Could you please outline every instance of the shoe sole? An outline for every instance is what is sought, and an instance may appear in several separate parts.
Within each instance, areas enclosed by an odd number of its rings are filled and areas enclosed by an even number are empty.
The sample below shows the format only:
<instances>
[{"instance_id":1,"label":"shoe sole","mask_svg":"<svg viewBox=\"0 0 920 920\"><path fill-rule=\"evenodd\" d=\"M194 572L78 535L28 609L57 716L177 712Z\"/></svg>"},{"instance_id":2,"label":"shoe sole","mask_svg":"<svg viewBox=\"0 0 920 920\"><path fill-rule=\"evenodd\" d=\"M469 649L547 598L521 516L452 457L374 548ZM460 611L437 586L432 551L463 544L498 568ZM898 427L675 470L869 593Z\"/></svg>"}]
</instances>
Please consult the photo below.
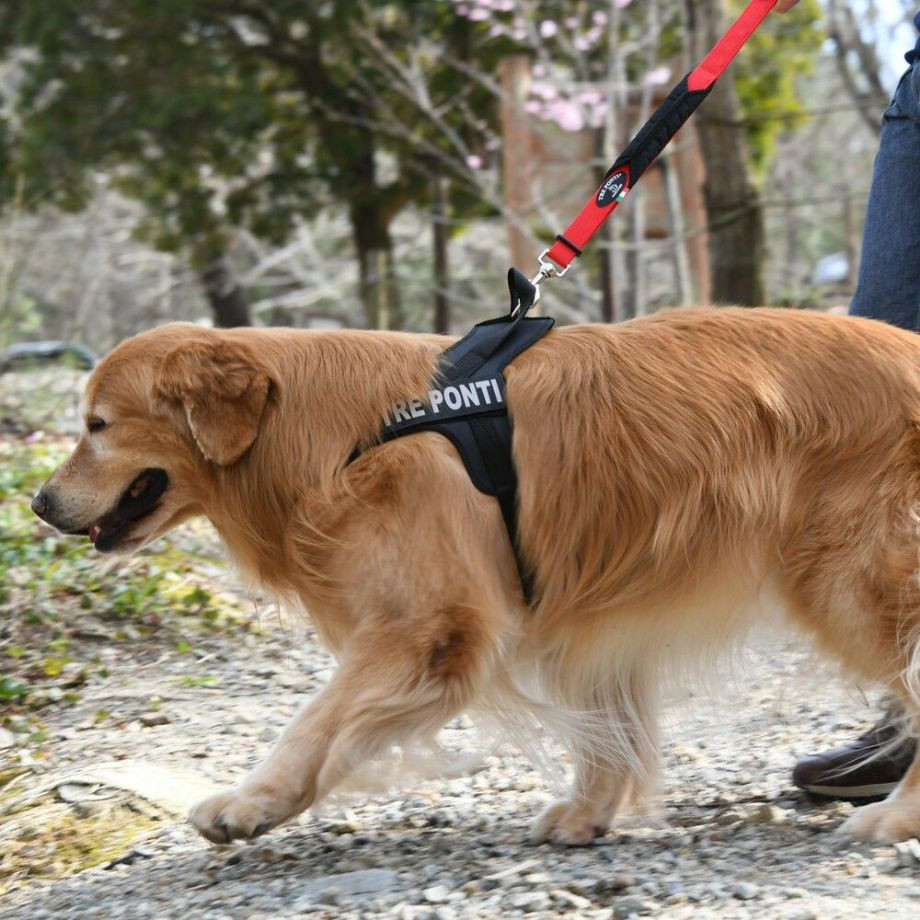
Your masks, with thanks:
<instances>
[{"instance_id":1,"label":"shoe sole","mask_svg":"<svg viewBox=\"0 0 920 920\"><path fill-rule=\"evenodd\" d=\"M825 797L846 799L853 798L870 798L888 796L897 786L898 782L889 782L887 783L870 784L859 786L835 786L804 784L800 784L800 788L812 794Z\"/></svg>"}]
</instances>

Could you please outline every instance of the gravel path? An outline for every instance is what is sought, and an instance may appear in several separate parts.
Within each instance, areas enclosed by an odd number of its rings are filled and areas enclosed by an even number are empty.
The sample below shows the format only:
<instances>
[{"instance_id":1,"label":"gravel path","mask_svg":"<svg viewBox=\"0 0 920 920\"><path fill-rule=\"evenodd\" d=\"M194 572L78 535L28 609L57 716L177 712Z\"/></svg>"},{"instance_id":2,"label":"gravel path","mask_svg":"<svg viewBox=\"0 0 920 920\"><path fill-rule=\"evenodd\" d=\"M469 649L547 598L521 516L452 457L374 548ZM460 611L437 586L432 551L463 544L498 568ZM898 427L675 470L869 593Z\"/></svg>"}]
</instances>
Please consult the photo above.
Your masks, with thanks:
<instances>
[{"instance_id":1,"label":"gravel path","mask_svg":"<svg viewBox=\"0 0 920 920\"><path fill-rule=\"evenodd\" d=\"M461 778L426 780L394 794L358 795L247 845L211 848L163 804L171 797L181 805L208 783L234 782L263 755L303 698L324 683L331 663L306 630L267 629L267 634L204 639L195 657L168 650L112 657L104 700L90 696L49 722L52 756L40 779L52 783L80 769L150 769L166 788L152 833L114 861L70 878L16 888L2 898L2 918L133 917L352 917L449 918L518 916L732 918L918 917L920 909L920 848L852 844L831 833L850 810L849 804L814 805L791 787L787 776L796 756L848 738L875 714L831 674L823 675L791 641L756 639L742 679L718 694L669 706L661 809L655 815L632 818L588 849L564 849L526 844L528 822L551 795L540 775L510 750L488 756L479 770ZM474 737L464 720L457 720L443 733L448 747L468 751ZM104 704L122 728L94 725L91 714ZM152 696L162 702L150 713Z\"/></svg>"},{"instance_id":2,"label":"gravel path","mask_svg":"<svg viewBox=\"0 0 920 920\"><path fill-rule=\"evenodd\" d=\"M47 808L75 815L83 835L132 811L106 811L112 789L144 816L143 832L95 868L49 882L22 877L0 899L0 918L180 918L387 917L443 920L472 917L703 918L920 918L920 842L894 847L849 842L833 834L852 806L810 802L790 785L789 772L797 757L850 739L876 717L875 710L786 638L756 637L740 678L710 695L690 696L667 707L661 803L655 814L628 819L590 848L566 849L526 844L529 821L552 796L542 777L512 751L501 750L461 777L412 783L395 793L354 796L247 845L212 848L189 828L182 815L212 785L233 783L264 756L302 700L326 682L331 664L306 627L280 628L272 611L245 601L263 631L240 629L206 631L184 649L167 630L116 641L75 610L71 654L76 661L94 660L107 671L104 681L86 684L75 703L42 711L46 739L35 756L22 737L0 729L0 761L12 754L30 770L0 791L0 858L15 845L53 850L60 845L44 824L28 828L8 805L12 797L42 793L53 802ZM22 380L11 396L0 386L3 421L15 433L33 431L39 422L24 417ZM468 723L460 718L444 731L445 746L466 753L476 744ZM194 566L234 595L241 593L221 563L206 562L198 551ZM60 384L68 407L58 431L73 425L76 384ZM175 540L177 546L200 537L184 530Z\"/></svg>"}]
</instances>

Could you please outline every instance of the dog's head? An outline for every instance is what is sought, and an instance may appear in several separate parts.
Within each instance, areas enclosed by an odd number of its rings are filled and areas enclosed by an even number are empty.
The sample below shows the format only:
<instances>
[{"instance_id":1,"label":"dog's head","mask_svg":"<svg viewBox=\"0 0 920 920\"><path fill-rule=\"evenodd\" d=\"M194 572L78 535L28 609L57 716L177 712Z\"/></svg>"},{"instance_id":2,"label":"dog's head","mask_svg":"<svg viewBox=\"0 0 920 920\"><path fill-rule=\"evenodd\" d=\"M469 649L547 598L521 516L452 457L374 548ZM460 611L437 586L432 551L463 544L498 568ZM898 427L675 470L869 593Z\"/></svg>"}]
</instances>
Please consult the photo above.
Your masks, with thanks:
<instances>
[{"instance_id":1,"label":"dog's head","mask_svg":"<svg viewBox=\"0 0 920 920\"><path fill-rule=\"evenodd\" d=\"M42 487L31 504L36 514L63 533L88 535L99 551L130 552L150 542L192 515L205 512L220 470L232 466L250 449L259 431L271 386L268 372L242 336L179 323L154 330L122 343L99 364L89 380L82 403L84 430L73 452Z\"/></svg>"}]
</instances>

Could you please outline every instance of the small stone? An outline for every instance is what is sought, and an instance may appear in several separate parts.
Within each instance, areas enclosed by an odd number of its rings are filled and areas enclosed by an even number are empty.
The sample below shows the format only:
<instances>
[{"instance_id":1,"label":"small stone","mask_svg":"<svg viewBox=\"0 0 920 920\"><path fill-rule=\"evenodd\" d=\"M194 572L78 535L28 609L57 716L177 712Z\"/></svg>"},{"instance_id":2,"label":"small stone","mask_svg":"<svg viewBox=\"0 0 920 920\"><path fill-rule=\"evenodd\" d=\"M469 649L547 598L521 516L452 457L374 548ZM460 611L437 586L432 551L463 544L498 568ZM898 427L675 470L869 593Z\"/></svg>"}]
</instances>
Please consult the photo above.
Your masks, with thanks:
<instances>
[{"instance_id":1,"label":"small stone","mask_svg":"<svg viewBox=\"0 0 920 920\"><path fill-rule=\"evenodd\" d=\"M4 728L0 728L0 749L8 749L14 747L16 744L16 738L14 733Z\"/></svg>"},{"instance_id":2,"label":"small stone","mask_svg":"<svg viewBox=\"0 0 920 920\"><path fill-rule=\"evenodd\" d=\"M430 903L440 904L446 902L449 898L451 891L447 886L442 884L428 888L423 891L424 899Z\"/></svg>"},{"instance_id":3,"label":"small stone","mask_svg":"<svg viewBox=\"0 0 920 920\"><path fill-rule=\"evenodd\" d=\"M162 726L168 724L172 721L171 717L165 712L161 711L152 711L140 715L139 720L143 726L148 727Z\"/></svg>"},{"instance_id":4,"label":"small stone","mask_svg":"<svg viewBox=\"0 0 920 920\"><path fill-rule=\"evenodd\" d=\"M510 903L512 907L526 911L535 911L547 909L550 905L550 900L547 894L541 891L532 891L530 892L524 892L514 895L510 899Z\"/></svg>"},{"instance_id":5,"label":"small stone","mask_svg":"<svg viewBox=\"0 0 920 920\"><path fill-rule=\"evenodd\" d=\"M317 899L317 903L325 905L336 906L340 904L342 897L342 892L338 887L331 886L318 893Z\"/></svg>"},{"instance_id":6,"label":"small stone","mask_svg":"<svg viewBox=\"0 0 920 920\"><path fill-rule=\"evenodd\" d=\"M766 803L764 803L751 814L749 818L750 822L756 824L773 824L771 825L785 824L788 820L788 815L785 810L777 806Z\"/></svg>"},{"instance_id":7,"label":"small stone","mask_svg":"<svg viewBox=\"0 0 920 920\"><path fill-rule=\"evenodd\" d=\"M270 742L274 741L279 737L279 733L276 729L267 726L258 734L258 741L263 742Z\"/></svg>"},{"instance_id":8,"label":"small stone","mask_svg":"<svg viewBox=\"0 0 920 920\"><path fill-rule=\"evenodd\" d=\"M374 894L395 888L398 882L398 877L396 871L381 869L367 869L316 878L307 883L302 894L301 900L315 903L319 897L334 888L338 890L342 897L357 897Z\"/></svg>"},{"instance_id":9,"label":"small stone","mask_svg":"<svg viewBox=\"0 0 920 920\"><path fill-rule=\"evenodd\" d=\"M552 882L552 878L545 873L541 872L531 873L524 876L524 881L532 885L544 885Z\"/></svg>"},{"instance_id":10,"label":"small stone","mask_svg":"<svg viewBox=\"0 0 920 920\"><path fill-rule=\"evenodd\" d=\"M647 899L637 895L630 895L618 899L615 903L615 917L624 919L634 915L647 915L653 913L655 909L654 904Z\"/></svg>"},{"instance_id":11,"label":"small stone","mask_svg":"<svg viewBox=\"0 0 920 920\"><path fill-rule=\"evenodd\" d=\"M901 867L911 867L920 865L920 841L916 838L912 838L900 843L896 843L894 846L897 856L898 865Z\"/></svg>"},{"instance_id":12,"label":"small stone","mask_svg":"<svg viewBox=\"0 0 920 920\"><path fill-rule=\"evenodd\" d=\"M732 895L737 899L746 901L751 900L757 897L760 891L758 886L749 882L739 882L732 886L730 890Z\"/></svg>"},{"instance_id":13,"label":"small stone","mask_svg":"<svg viewBox=\"0 0 920 920\"><path fill-rule=\"evenodd\" d=\"M809 896L809 892L805 889L800 887L790 887L781 890L781 894L788 899L793 899L806 898Z\"/></svg>"},{"instance_id":14,"label":"small stone","mask_svg":"<svg viewBox=\"0 0 920 920\"><path fill-rule=\"evenodd\" d=\"M618 892L623 891L631 887L635 884L635 879L630 875L623 873L617 873L610 878L606 887L613 892Z\"/></svg>"},{"instance_id":15,"label":"small stone","mask_svg":"<svg viewBox=\"0 0 920 920\"><path fill-rule=\"evenodd\" d=\"M734 809L727 809L716 816L715 823L720 826L727 826L738 822L744 820L744 816L741 812Z\"/></svg>"},{"instance_id":16,"label":"small stone","mask_svg":"<svg viewBox=\"0 0 920 920\"><path fill-rule=\"evenodd\" d=\"M550 896L559 904L563 907L572 907L579 910L586 910L592 906L592 902L588 899L572 892L562 889L555 889L550 892Z\"/></svg>"}]
</instances>

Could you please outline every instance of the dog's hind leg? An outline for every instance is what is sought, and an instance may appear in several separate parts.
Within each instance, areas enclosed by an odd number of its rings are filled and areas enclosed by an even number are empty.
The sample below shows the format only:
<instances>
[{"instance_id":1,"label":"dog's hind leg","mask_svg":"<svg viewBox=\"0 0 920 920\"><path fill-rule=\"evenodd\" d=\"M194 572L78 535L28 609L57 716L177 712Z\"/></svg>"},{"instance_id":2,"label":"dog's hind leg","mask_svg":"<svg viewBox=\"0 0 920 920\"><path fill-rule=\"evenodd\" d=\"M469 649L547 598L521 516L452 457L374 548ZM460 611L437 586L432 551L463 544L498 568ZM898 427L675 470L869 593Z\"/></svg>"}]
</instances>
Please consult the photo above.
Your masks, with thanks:
<instances>
[{"instance_id":1,"label":"dog's hind leg","mask_svg":"<svg viewBox=\"0 0 920 920\"><path fill-rule=\"evenodd\" d=\"M887 470L880 462L877 482L870 482L862 495L854 489L852 480L839 482L829 477L812 510L808 524L786 555L792 598L791 611L853 674L888 685L903 702L906 713L904 731L920 730L920 509L916 439L912 437L902 455L892 454L898 463ZM899 784L885 801L860 808L841 826L844 833L865 840L896 841L920 835L920 752Z\"/></svg>"},{"instance_id":2,"label":"dog's hind leg","mask_svg":"<svg viewBox=\"0 0 920 920\"><path fill-rule=\"evenodd\" d=\"M658 760L657 691L650 674L635 672L625 678L608 679L603 685L581 696L577 701L567 700L569 707L574 701L581 713L576 714L572 728L566 726L575 768L574 782L569 797L552 804L536 819L530 837L535 842L549 841L574 846L586 845L607 831L621 806L630 799L643 797L657 774Z\"/></svg>"},{"instance_id":3,"label":"dog's hind leg","mask_svg":"<svg viewBox=\"0 0 920 920\"><path fill-rule=\"evenodd\" d=\"M221 844L236 838L252 838L284 822L319 801L351 771L392 746L432 733L467 706L498 656L499 619L469 605L451 605L416 616L410 611L382 613L368 618L349 640L341 666L325 689L294 718L265 762L253 771L238 787L208 798L193 809L189 820L204 837Z\"/></svg>"}]
</instances>

